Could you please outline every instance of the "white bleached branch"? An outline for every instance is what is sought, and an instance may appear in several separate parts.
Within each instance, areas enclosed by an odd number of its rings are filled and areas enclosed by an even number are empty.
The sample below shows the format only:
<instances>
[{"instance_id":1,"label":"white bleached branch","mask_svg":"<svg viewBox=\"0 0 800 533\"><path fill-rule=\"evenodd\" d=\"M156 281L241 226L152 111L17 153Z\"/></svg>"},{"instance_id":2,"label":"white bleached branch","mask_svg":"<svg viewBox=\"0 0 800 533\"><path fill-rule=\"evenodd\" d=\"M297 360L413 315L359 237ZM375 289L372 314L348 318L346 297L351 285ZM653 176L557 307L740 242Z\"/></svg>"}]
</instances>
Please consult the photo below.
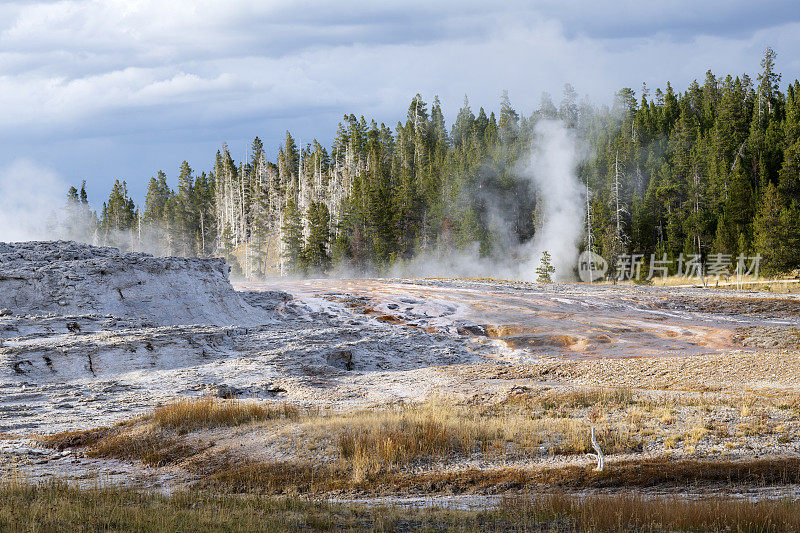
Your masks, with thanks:
<instances>
[{"instance_id":1,"label":"white bleached branch","mask_svg":"<svg viewBox=\"0 0 800 533\"><path fill-rule=\"evenodd\" d=\"M592 454L586 454L593 458L597 460L597 466L594 471L602 472L605 468L605 463L604 456L595 436L595 429L593 425L591 428L591 442L592 446L596 453Z\"/></svg>"}]
</instances>

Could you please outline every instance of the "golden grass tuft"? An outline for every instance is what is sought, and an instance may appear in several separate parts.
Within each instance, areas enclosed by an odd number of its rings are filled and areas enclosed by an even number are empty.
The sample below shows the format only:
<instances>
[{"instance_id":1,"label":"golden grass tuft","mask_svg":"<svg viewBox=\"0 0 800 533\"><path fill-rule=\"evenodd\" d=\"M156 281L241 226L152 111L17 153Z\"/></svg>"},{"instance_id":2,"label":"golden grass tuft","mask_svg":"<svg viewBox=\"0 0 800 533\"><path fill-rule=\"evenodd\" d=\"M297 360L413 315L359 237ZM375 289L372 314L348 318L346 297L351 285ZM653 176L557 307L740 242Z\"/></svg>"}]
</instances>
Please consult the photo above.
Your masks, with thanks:
<instances>
[{"instance_id":1,"label":"golden grass tuft","mask_svg":"<svg viewBox=\"0 0 800 533\"><path fill-rule=\"evenodd\" d=\"M155 467L178 463L205 450L209 445L198 442L192 443L180 436L195 430L222 427L232 427L255 422L278 419L297 420L301 414L297 408L289 404L272 405L207 397L183 400L155 409L153 413L121 424L115 427L66 432L37 438L43 445L61 450L78 447L88 448L87 455L94 457L112 458L124 460L138 460Z\"/></svg>"},{"instance_id":2,"label":"golden grass tuft","mask_svg":"<svg viewBox=\"0 0 800 533\"><path fill-rule=\"evenodd\" d=\"M643 442L640 436L629 427L610 427L601 427L596 433L596 437L604 453L608 455L622 453L638 452L642 450ZM590 435L584 424L575 423L574 429L566 434L565 438L560 442L551 446L550 453L554 455L569 455L593 453Z\"/></svg>"},{"instance_id":3,"label":"golden grass tuft","mask_svg":"<svg viewBox=\"0 0 800 533\"><path fill-rule=\"evenodd\" d=\"M110 434L112 430L108 428L96 428L98 429L70 431L49 435L37 437L37 440L44 446L62 451L68 448L84 447L93 445L94 444Z\"/></svg>"},{"instance_id":4,"label":"golden grass tuft","mask_svg":"<svg viewBox=\"0 0 800 533\"><path fill-rule=\"evenodd\" d=\"M390 469L408 464L420 458L446 460L456 455L467 456L493 439L499 437L498 432L490 427L483 428L471 423L461 425L453 424L453 419L448 417L434 417L433 413L421 414L407 410L394 416L384 416L374 424L358 424L343 428L339 434L339 448L342 460L352 464L359 473L375 472L385 468Z\"/></svg>"},{"instance_id":5,"label":"golden grass tuft","mask_svg":"<svg viewBox=\"0 0 800 533\"><path fill-rule=\"evenodd\" d=\"M473 408L437 402L433 402L412 407L374 411L363 411L319 417L309 422L308 431L313 434L334 435L340 466L350 471L354 479L363 479L378 472L398 470L416 462L448 461L468 457L474 453L490 454L499 448L505 450L507 442L514 439L504 431L510 427L504 421L485 417Z\"/></svg>"},{"instance_id":6,"label":"golden grass tuft","mask_svg":"<svg viewBox=\"0 0 800 533\"><path fill-rule=\"evenodd\" d=\"M299 409L291 404L285 403L276 406L252 401L242 401L205 397L198 399L186 399L157 408L147 419L151 421L159 428L172 429L182 432L219 427L231 427L254 422L276 419L289 419L296 420L300 414Z\"/></svg>"},{"instance_id":7,"label":"golden grass tuft","mask_svg":"<svg viewBox=\"0 0 800 533\"><path fill-rule=\"evenodd\" d=\"M341 490L352 484L349 472L340 469L333 465L302 462L273 461L263 462L241 459L228 454L223 454L218 457L209 457L191 464L193 471L202 477L194 484L195 489L210 490L217 492L245 494L250 493L278 495L285 494L289 495L319 493L335 490Z\"/></svg>"},{"instance_id":8,"label":"golden grass tuft","mask_svg":"<svg viewBox=\"0 0 800 533\"><path fill-rule=\"evenodd\" d=\"M565 494L550 494L538 498L520 497L505 498L500 508L512 516L540 516L569 517L569 524L546 530L567 531L719 531L797 531L800 527L799 503L785 500L752 502L714 497L692 501L678 497L650 498L644 495L632 493L614 495L595 495L579 498Z\"/></svg>"},{"instance_id":9,"label":"golden grass tuft","mask_svg":"<svg viewBox=\"0 0 800 533\"><path fill-rule=\"evenodd\" d=\"M86 455L92 457L113 458L123 460L135 460L142 461L146 466L159 467L174 464L200 453L207 446L199 444L191 444L184 439L180 439L156 430L149 429L144 431L131 433L123 432L113 433L92 444Z\"/></svg>"},{"instance_id":10,"label":"golden grass tuft","mask_svg":"<svg viewBox=\"0 0 800 533\"><path fill-rule=\"evenodd\" d=\"M698 443L709 434L710 431L704 427L700 427L696 426L691 429L688 436L688 442L692 444L696 444Z\"/></svg>"},{"instance_id":11,"label":"golden grass tuft","mask_svg":"<svg viewBox=\"0 0 800 533\"><path fill-rule=\"evenodd\" d=\"M565 391L546 391L538 394L526 395L515 395L508 399L510 403L516 402L532 407L536 406L546 411L574 409L581 409L595 407L609 408L614 407L623 407L634 402L635 398L632 391L627 388L604 388L602 389L581 389Z\"/></svg>"}]
</instances>

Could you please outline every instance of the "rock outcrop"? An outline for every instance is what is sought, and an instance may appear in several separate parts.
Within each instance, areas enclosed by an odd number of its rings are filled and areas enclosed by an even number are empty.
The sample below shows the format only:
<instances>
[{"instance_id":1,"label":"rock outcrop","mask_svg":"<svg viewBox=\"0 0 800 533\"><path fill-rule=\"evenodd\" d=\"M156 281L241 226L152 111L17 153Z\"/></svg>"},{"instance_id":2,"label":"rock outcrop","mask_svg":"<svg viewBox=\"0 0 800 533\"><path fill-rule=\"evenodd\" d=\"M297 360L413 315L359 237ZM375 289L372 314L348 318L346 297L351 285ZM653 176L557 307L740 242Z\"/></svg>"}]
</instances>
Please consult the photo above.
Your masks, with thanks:
<instances>
[{"instance_id":1,"label":"rock outcrop","mask_svg":"<svg viewBox=\"0 0 800 533\"><path fill-rule=\"evenodd\" d=\"M229 269L224 260L216 258L155 257L145 253L124 253L115 248L93 246L70 241L0 243L0 309L14 314L107 315L145 320L155 326L187 324L229 325L258 323L261 312L247 304L231 286L228 275Z\"/></svg>"}]
</instances>

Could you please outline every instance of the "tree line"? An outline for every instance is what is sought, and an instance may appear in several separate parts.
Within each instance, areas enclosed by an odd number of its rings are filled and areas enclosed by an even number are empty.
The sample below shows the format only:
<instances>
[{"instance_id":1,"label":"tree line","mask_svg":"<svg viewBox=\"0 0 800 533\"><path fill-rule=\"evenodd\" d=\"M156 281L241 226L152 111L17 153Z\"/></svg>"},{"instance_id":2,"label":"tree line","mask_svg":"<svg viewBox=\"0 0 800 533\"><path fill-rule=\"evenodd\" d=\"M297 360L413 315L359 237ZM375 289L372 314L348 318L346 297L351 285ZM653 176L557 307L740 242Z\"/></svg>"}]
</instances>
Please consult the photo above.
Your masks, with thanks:
<instances>
[{"instance_id":1,"label":"tree line","mask_svg":"<svg viewBox=\"0 0 800 533\"><path fill-rule=\"evenodd\" d=\"M800 267L800 82L794 80L782 91L773 50L767 49L755 80L746 74L718 77L708 70L702 83L695 80L681 93L667 83L665 89L620 89L611 106L595 107L580 98L569 84L557 105L545 92L538 108L527 115L515 110L505 92L497 111L473 110L466 96L453 124L447 128L438 97L429 104L418 94L412 98L405 118L392 127L350 114L343 117L329 149L315 140L300 147L288 131L274 161L267 160L261 139L255 138L244 161L235 161L225 143L217 152L209 171L197 174L185 161L180 165L177 190L170 187L163 171L150 179L144 205L135 205L124 181L116 181L101 210L90 211L84 188L70 188L69 204L83 223L84 238L128 248L146 245L158 254L225 256L237 274L256 278L281 273L322 274L337 266L364 272L381 272L420 253L444 254L469 248L484 256L506 256L534 236L540 221L536 193L520 175L520 161L529 153L537 121L559 119L588 145L591 156L580 163L577 174L587 189L586 240L580 245L611 259L623 253L661 256L728 254L762 255L762 269L777 272Z\"/></svg>"}]
</instances>

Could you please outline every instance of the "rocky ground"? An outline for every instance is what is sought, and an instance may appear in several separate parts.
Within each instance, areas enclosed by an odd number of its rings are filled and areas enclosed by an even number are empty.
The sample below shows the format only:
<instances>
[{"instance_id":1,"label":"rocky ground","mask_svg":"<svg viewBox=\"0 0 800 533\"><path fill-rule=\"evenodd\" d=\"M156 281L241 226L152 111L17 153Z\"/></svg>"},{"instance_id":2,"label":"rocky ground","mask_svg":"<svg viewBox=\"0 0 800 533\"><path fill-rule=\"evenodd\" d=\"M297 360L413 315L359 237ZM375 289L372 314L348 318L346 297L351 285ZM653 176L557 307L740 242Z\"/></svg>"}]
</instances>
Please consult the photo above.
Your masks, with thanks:
<instances>
[{"instance_id":1,"label":"rocky ground","mask_svg":"<svg viewBox=\"0 0 800 533\"><path fill-rule=\"evenodd\" d=\"M70 241L0 243L0 309L18 316L28 314L40 316L49 314L59 316L110 315L117 321L133 322L143 326L157 326L187 324L208 324L223 325L261 322L260 317L251 317L254 311L235 294L228 280L228 267L222 259L205 259L150 256L142 253L123 253L115 248L97 247Z\"/></svg>"},{"instance_id":2,"label":"rocky ground","mask_svg":"<svg viewBox=\"0 0 800 533\"><path fill-rule=\"evenodd\" d=\"M487 417L493 408L502 410L502 419L539 433L535 443L504 426L507 451L451 456L445 464L423 460L408 466L416 473L464 469L533 468L591 464L571 440L582 439L592 424L602 429L608 444L617 441L619 450L609 453L610 463L654 458L735 459L794 456L800 451L800 355L798 325L800 302L797 296L681 288L588 286L580 284L543 285L489 280L317 280L229 285L225 264L216 260L161 258L69 243L0 244L0 463L0 468L32 479L54 475L91 480L98 475L111 480L167 488L182 485L194 475L178 465L147 468L137 462L87 457L81 449L48 449L36 441L37 436L112 425L181 398L211 396L254 400L268 404L290 403L312 413L299 420L196 432L190 438L206 443L203 453L241 448L240 456L263 461L291 458L303 442L303 459L335 463L341 450L318 430L334 431L372 411L443 402L454 416ZM608 401L591 396L601 390L623 391L625 400Z\"/></svg>"}]
</instances>

